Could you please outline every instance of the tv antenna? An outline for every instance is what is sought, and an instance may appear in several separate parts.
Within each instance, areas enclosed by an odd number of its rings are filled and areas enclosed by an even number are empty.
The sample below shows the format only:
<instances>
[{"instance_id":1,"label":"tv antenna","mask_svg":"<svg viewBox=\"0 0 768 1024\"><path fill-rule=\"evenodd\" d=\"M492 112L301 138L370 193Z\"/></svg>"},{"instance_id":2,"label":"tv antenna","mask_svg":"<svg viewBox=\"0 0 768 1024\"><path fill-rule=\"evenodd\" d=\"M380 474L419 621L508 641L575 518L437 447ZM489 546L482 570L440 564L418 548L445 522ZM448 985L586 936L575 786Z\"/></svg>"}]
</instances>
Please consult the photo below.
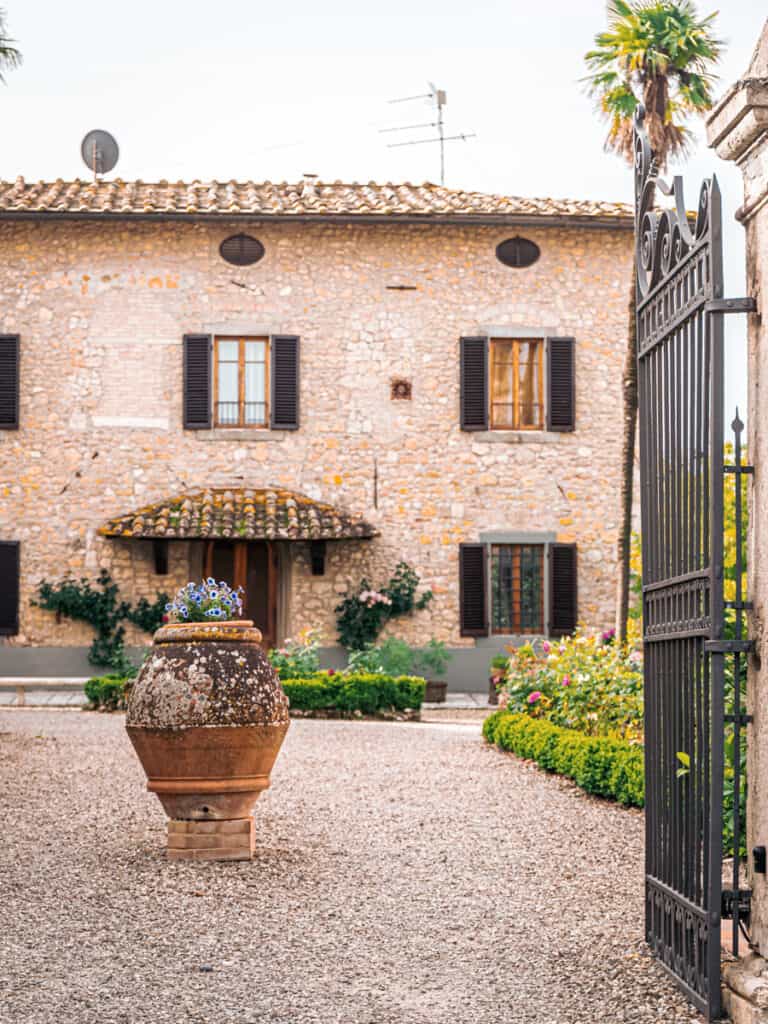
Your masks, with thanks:
<instances>
[{"instance_id":1,"label":"tv antenna","mask_svg":"<svg viewBox=\"0 0 768 1024\"><path fill-rule=\"evenodd\" d=\"M447 95L445 90L439 89L432 82L428 82L430 93L390 100L389 103L400 103L427 100L433 105L436 115L436 120L429 122L390 128L379 129L380 133L398 132L430 127L437 129L437 138L418 139L387 144L387 148L394 148L433 143L440 143L440 184L445 185L445 142L459 140L464 141L476 137L476 133L462 133L451 136L444 136L444 126L443 111L447 103Z\"/></svg>"},{"instance_id":2,"label":"tv antenna","mask_svg":"<svg viewBox=\"0 0 768 1024\"><path fill-rule=\"evenodd\" d=\"M81 143L81 156L87 166L92 170L94 177L94 182L98 181L99 176L107 173L115 167L119 157L119 148L115 139L109 132L102 130L92 130L86 134Z\"/></svg>"}]
</instances>

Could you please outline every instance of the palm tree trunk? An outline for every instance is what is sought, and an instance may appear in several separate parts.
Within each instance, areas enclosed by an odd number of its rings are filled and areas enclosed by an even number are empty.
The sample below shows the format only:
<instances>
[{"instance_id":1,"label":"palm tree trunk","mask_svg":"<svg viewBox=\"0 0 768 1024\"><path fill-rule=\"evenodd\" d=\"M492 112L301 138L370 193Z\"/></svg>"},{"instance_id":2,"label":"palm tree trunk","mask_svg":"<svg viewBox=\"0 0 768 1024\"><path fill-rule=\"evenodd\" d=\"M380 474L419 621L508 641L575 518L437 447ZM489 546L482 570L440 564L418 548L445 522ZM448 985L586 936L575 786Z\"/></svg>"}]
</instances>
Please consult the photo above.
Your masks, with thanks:
<instances>
[{"instance_id":1,"label":"palm tree trunk","mask_svg":"<svg viewBox=\"0 0 768 1024\"><path fill-rule=\"evenodd\" d=\"M627 345L622 380L623 402L623 418L621 464L620 517L617 547L618 578L616 608L616 637L622 641L626 640L629 604L630 562L631 547L634 467L638 404L636 314L636 301L635 282L633 272L628 309L628 322Z\"/></svg>"}]
</instances>

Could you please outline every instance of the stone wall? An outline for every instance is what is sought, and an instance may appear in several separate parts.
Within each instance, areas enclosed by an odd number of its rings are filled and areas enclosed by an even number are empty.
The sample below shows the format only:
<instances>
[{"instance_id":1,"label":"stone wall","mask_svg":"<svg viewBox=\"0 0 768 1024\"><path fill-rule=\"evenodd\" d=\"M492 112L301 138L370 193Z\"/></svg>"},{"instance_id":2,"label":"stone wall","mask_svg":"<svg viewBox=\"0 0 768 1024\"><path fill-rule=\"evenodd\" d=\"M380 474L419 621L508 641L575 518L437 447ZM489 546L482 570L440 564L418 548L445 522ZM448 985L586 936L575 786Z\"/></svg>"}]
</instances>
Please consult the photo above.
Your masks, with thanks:
<instances>
[{"instance_id":1,"label":"stone wall","mask_svg":"<svg viewBox=\"0 0 768 1024\"><path fill-rule=\"evenodd\" d=\"M765 667L768 663L768 538L764 526L768 518L768 406L763 396L768 388L768 324L766 313L768 294L768 25L767 21L747 73L726 92L708 120L708 138L721 158L736 162L744 175L744 203L736 215L746 228L747 293L756 299L758 313L749 317L748 338L749 417L748 422L749 461L756 466L750 490L748 555L748 596L753 603L749 633L755 644L755 653L748 662L748 711L753 717L747 736L748 767L747 851L758 845L768 845L768 682ZM764 874L755 874L748 861L753 898L750 931L753 942L764 958L768 953L768 880ZM738 1008L738 997L732 995L731 1010ZM732 975L729 983L738 986L738 974ZM763 959L761 971L768 969Z\"/></svg>"},{"instance_id":2,"label":"stone wall","mask_svg":"<svg viewBox=\"0 0 768 1024\"><path fill-rule=\"evenodd\" d=\"M55 618L29 604L40 580L110 570L130 599L174 587L199 570L199 545L171 544L170 576L154 576L151 544L106 540L96 533L106 518L173 495L210 486L283 486L347 508L372 520L382 535L374 541L330 543L325 577L312 577L305 544L292 551L288 632L319 625L326 643L335 639L333 606L366 573L374 584L385 583L400 558L412 564L436 595L428 609L397 624L397 633L415 642L433 635L455 646L473 646L458 629L458 544L488 530L549 531L579 543L579 609L587 627L605 627L613 622L621 411L621 369L625 345L632 242L631 231L544 227L524 230L541 248L541 259L528 270L509 269L495 260L495 245L516 232L505 227L451 226L44 222L0 222L0 331L22 335L21 430L0 432L0 537L22 542L21 633L9 643L25 645L76 645L90 642L90 630ZM576 338L577 428L573 434L479 435L459 430L459 337L486 332L489 327L530 328ZM194 432L181 429L182 334L200 332L292 333L301 336L301 429L297 432L221 430ZM233 268L218 257L219 242L239 229L261 239L267 256L252 268ZM413 383L412 401L391 401L390 378L405 377Z\"/></svg>"}]
</instances>

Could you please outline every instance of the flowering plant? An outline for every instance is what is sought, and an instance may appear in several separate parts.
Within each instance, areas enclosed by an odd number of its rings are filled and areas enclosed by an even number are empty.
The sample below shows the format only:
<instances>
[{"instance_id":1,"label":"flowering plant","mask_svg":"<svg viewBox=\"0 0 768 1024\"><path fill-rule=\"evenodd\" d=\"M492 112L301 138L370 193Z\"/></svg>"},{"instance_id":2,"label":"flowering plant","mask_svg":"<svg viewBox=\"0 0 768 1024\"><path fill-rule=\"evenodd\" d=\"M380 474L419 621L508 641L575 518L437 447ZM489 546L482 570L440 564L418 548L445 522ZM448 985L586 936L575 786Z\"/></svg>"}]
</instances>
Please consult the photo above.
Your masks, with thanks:
<instances>
[{"instance_id":1,"label":"flowering plant","mask_svg":"<svg viewBox=\"0 0 768 1024\"><path fill-rule=\"evenodd\" d=\"M298 639L287 639L280 648L270 649L269 658L275 670L281 679L306 678L315 674L320 670L318 651L320 640L320 636L317 630L308 629L300 632Z\"/></svg>"},{"instance_id":2,"label":"flowering plant","mask_svg":"<svg viewBox=\"0 0 768 1024\"><path fill-rule=\"evenodd\" d=\"M224 581L217 581L210 577L198 584L190 582L179 590L172 601L165 605L166 620L170 622L197 622L217 620L230 620L239 618L242 614L242 588L233 589Z\"/></svg>"},{"instance_id":3,"label":"flowering plant","mask_svg":"<svg viewBox=\"0 0 768 1024\"><path fill-rule=\"evenodd\" d=\"M393 618L424 609L433 597L431 590L426 590L419 597L415 596L421 579L406 562L399 562L387 586L376 589L364 578L355 592L349 593L335 608L340 642L349 650L362 650L375 644L384 625Z\"/></svg>"},{"instance_id":4,"label":"flowering plant","mask_svg":"<svg viewBox=\"0 0 768 1024\"><path fill-rule=\"evenodd\" d=\"M576 635L541 645L540 655L530 643L512 650L504 689L509 710L547 719L555 724L597 736L613 735L638 742L642 738L643 710L642 685L642 655L617 641L611 630L599 636Z\"/></svg>"}]
</instances>

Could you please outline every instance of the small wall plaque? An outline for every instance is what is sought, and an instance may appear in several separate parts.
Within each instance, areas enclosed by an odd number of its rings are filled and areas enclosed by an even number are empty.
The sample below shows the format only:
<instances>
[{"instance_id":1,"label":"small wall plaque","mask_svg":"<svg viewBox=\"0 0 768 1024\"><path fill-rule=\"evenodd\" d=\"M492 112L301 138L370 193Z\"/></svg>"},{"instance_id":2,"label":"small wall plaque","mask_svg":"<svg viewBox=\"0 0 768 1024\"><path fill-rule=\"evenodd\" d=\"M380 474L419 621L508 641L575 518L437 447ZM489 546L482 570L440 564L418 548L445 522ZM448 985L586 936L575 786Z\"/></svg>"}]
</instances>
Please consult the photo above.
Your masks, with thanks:
<instances>
[{"instance_id":1,"label":"small wall plaque","mask_svg":"<svg viewBox=\"0 0 768 1024\"><path fill-rule=\"evenodd\" d=\"M391 381L391 400L412 400L412 384L409 380L401 378L393 378Z\"/></svg>"}]
</instances>

